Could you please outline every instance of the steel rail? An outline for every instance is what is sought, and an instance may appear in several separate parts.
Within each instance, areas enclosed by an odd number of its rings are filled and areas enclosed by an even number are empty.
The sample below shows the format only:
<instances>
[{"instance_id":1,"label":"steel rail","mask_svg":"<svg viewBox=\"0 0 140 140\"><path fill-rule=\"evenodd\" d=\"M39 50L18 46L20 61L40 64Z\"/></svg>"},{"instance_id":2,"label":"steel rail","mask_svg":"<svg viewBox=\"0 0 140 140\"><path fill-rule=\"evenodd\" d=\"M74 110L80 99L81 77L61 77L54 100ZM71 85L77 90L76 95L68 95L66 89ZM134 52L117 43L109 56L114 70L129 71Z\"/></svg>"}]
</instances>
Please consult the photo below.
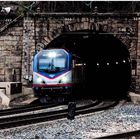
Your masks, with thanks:
<instances>
[{"instance_id":1,"label":"steel rail","mask_svg":"<svg viewBox=\"0 0 140 140\"><path fill-rule=\"evenodd\" d=\"M32 124L37 123L48 121L59 119L67 117L68 113L68 109L63 109L65 110L55 111L47 112L36 114L21 116L0 119L0 129L12 128L15 127L19 126ZM76 108L75 116L76 115L85 114L94 112L103 110L108 109L111 107L112 107L118 104L118 102L113 102L110 104L106 104L108 105L102 104L100 107L99 103L101 103L102 102L98 102L98 105L96 102L97 105L94 104L93 109L91 106L89 110L88 107L80 107Z\"/></svg>"},{"instance_id":2,"label":"steel rail","mask_svg":"<svg viewBox=\"0 0 140 140\"><path fill-rule=\"evenodd\" d=\"M42 105L35 105L37 104L33 105L28 105L20 107L10 109L0 110L0 116L4 116L18 114L28 112L35 111L43 109L47 109L52 107L56 107L60 105L64 105L68 104L68 102L64 102L62 103L55 103L57 104L53 103L55 104L50 103L45 105L46 104ZM94 104L90 104L86 107L90 107ZM96 105L97 101L96 99L94 103L95 103Z\"/></svg>"},{"instance_id":3,"label":"steel rail","mask_svg":"<svg viewBox=\"0 0 140 140\"><path fill-rule=\"evenodd\" d=\"M7 122L14 121L15 119L15 121L24 119L25 118L29 118L27 119L40 116L46 116L47 115L60 113L65 112L68 110L66 109L62 109L64 110L61 110L57 111L59 110L53 111L44 112L35 114L29 114L17 116L13 116L11 117L9 116L4 118L0 118L0 125L2 121L3 124L3 122ZM78 107L78 109L82 109L89 108L95 105L97 105L101 102L98 101L96 102L95 102L91 104L84 106Z\"/></svg>"},{"instance_id":4,"label":"steel rail","mask_svg":"<svg viewBox=\"0 0 140 140\"><path fill-rule=\"evenodd\" d=\"M29 105L21 107L9 109L4 110L0 110L0 116L5 116L10 115L23 113L28 112L35 111L48 108L55 107L59 105L63 105L65 103L61 104L63 103L59 104L55 104L41 105Z\"/></svg>"},{"instance_id":5,"label":"steel rail","mask_svg":"<svg viewBox=\"0 0 140 140\"><path fill-rule=\"evenodd\" d=\"M97 139L119 139L131 137L139 134L140 137L140 130L132 130L134 131L124 132L115 134L109 135L98 137L94 138Z\"/></svg>"}]
</instances>

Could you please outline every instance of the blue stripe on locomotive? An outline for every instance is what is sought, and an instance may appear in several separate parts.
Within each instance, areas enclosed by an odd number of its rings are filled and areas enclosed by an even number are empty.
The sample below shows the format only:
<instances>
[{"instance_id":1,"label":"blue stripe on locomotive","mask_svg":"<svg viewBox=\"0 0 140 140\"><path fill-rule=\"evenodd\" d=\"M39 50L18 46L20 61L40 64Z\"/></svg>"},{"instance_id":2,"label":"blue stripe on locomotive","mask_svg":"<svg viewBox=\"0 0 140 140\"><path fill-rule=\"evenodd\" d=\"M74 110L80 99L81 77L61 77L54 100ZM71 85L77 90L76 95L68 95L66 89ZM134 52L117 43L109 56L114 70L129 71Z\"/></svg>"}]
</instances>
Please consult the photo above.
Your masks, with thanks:
<instances>
[{"instance_id":1,"label":"blue stripe on locomotive","mask_svg":"<svg viewBox=\"0 0 140 140\"><path fill-rule=\"evenodd\" d=\"M68 60L67 63L67 69L61 72L53 73L54 74L49 74L46 72L39 72L37 68L38 56L38 54L35 55L33 62L33 71L40 74L49 78L54 78L72 69L72 55L68 52L65 50L67 53ZM50 77L50 75L55 75L52 77Z\"/></svg>"}]
</instances>

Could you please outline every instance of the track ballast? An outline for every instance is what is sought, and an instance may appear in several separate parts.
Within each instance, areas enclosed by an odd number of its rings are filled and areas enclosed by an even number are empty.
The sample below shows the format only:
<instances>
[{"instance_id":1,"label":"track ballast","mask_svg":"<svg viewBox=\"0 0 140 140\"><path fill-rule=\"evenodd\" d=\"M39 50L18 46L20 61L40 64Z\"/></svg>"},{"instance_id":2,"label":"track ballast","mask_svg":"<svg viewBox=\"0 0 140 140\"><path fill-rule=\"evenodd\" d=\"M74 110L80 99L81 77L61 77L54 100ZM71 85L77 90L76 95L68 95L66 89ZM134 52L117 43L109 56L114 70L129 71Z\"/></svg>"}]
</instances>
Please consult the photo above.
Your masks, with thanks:
<instances>
[{"instance_id":1,"label":"track ballast","mask_svg":"<svg viewBox=\"0 0 140 140\"><path fill-rule=\"evenodd\" d=\"M68 109L65 109L57 111L52 111L46 112L35 114L31 114L19 116L10 117L2 118L0 120L0 129L3 129L17 127L19 126L32 124L48 121L59 119L67 117L68 113ZM92 104L80 107L77 107L76 110L75 115L79 115L86 114L107 109L116 105L117 104L119 103L115 101L107 102L103 102L97 101Z\"/></svg>"}]
</instances>

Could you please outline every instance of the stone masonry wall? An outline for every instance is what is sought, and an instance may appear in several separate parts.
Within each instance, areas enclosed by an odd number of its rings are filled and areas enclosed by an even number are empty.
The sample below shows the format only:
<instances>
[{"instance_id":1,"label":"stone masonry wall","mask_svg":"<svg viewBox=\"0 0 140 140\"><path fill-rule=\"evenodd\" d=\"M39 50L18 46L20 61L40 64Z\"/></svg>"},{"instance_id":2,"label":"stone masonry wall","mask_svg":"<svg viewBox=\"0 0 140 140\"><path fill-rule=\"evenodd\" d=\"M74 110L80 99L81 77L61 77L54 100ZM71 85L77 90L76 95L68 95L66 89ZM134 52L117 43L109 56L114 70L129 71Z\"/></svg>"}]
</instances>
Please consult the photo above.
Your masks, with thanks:
<instances>
[{"instance_id":1,"label":"stone masonry wall","mask_svg":"<svg viewBox=\"0 0 140 140\"><path fill-rule=\"evenodd\" d=\"M121 40L125 44L126 44L130 52L131 59L137 60L137 67L133 71L133 76L135 85L133 86L140 92L140 74L139 70L140 66L139 58L140 52L139 38L140 23L138 19L134 17L135 18L119 17L115 18L115 17L110 18L110 17L101 18L87 17L59 17L48 16L46 17L24 17L24 19L6 30L0 37L0 75L0 81L22 81L24 85L29 85L28 81L23 78L27 77L32 74L32 61L36 51L38 51L41 49L56 37L60 35L61 33L71 31L88 29L92 30L105 31L115 36Z\"/></svg>"},{"instance_id":2,"label":"stone masonry wall","mask_svg":"<svg viewBox=\"0 0 140 140\"><path fill-rule=\"evenodd\" d=\"M92 30L104 31L113 35L120 39L127 47L130 52L131 61L132 60L136 60L140 61L137 58L137 52L139 48L137 48L138 36L138 19L134 17L130 18L109 18L111 17L105 18L91 18L87 17L69 18L65 18L63 17L58 19L58 18L46 17L42 17L40 18L36 18L36 30L35 28L36 34L36 46L37 50L39 50L49 43L52 40L56 37L60 35L61 33L70 31L81 30L87 29ZM140 78L136 68L140 68L139 64L140 65L138 62L138 66L132 71L133 83L132 87L137 90L140 91L140 86L139 82L138 82Z\"/></svg>"},{"instance_id":3,"label":"stone masonry wall","mask_svg":"<svg viewBox=\"0 0 140 140\"><path fill-rule=\"evenodd\" d=\"M140 18L138 18L138 33L137 31L138 35L137 50L137 58L136 56L137 64L136 75L135 80L136 78L136 88L138 91L139 93L140 89L139 91L140 87Z\"/></svg>"},{"instance_id":4,"label":"stone masonry wall","mask_svg":"<svg viewBox=\"0 0 140 140\"><path fill-rule=\"evenodd\" d=\"M23 24L23 45L22 60L22 81L23 85L25 85L29 84L27 80L25 80L26 76L27 78L28 79L31 74L32 76L32 63L33 57L35 53L35 45L34 30L34 20L30 19L32 18L27 17L25 19L24 17Z\"/></svg>"},{"instance_id":5,"label":"stone masonry wall","mask_svg":"<svg viewBox=\"0 0 140 140\"><path fill-rule=\"evenodd\" d=\"M22 58L22 44L23 36L22 34L23 30L22 23L20 20L18 23L13 26L12 26L5 31L0 35L0 81L21 81L21 68L22 62L21 64ZM1 26L7 24L7 23L2 24L1 22Z\"/></svg>"}]
</instances>

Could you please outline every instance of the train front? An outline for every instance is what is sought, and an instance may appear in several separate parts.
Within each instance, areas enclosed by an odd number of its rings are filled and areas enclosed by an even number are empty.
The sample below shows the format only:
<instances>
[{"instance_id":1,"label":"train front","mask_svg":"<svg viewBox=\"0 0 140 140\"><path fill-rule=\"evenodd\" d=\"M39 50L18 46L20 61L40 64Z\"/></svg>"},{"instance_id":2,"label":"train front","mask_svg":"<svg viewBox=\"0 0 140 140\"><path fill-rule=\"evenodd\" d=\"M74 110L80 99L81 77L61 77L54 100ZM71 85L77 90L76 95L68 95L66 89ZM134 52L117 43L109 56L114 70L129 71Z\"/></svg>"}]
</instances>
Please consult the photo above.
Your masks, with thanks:
<instances>
[{"instance_id":1,"label":"train front","mask_svg":"<svg viewBox=\"0 0 140 140\"><path fill-rule=\"evenodd\" d=\"M54 95L65 94L69 94L71 93L72 85L72 70L71 65L72 67L71 60L71 54L66 51L67 50L61 49L46 49L48 50L43 50L37 54L34 58L33 67L33 87L35 95L36 96L40 97L50 95L48 96Z\"/></svg>"}]
</instances>

